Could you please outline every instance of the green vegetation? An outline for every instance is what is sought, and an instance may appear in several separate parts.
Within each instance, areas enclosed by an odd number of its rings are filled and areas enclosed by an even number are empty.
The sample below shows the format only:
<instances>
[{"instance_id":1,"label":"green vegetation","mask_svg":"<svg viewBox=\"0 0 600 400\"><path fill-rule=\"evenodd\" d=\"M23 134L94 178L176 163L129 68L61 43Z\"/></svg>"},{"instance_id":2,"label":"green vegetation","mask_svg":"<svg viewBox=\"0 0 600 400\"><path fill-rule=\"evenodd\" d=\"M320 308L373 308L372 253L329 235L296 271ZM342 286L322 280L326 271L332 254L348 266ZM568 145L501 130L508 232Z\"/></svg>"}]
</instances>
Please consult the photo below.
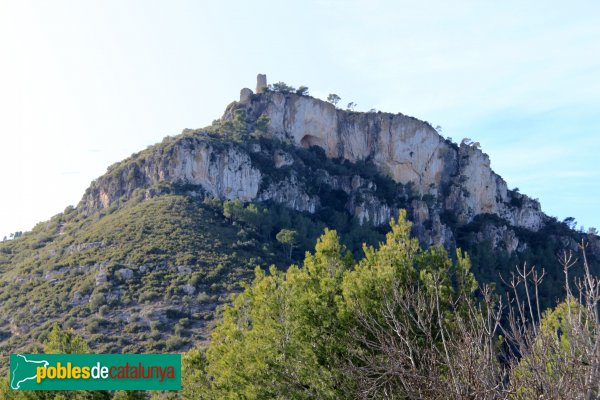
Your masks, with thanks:
<instances>
[{"instance_id":1,"label":"green vegetation","mask_svg":"<svg viewBox=\"0 0 600 400\"><path fill-rule=\"evenodd\" d=\"M277 92L285 94L287 94L295 92L296 90L294 87L290 86L283 82L278 82L276 83L268 86L269 91Z\"/></svg>"},{"instance_id":2,"label":"green vegetation","mask_svg":"<svg viewBox=\"0 0 600 400\"><path fill-rule=\"evenodd\" d=\"M0 319L0 347L6 351L30 351L41 348L41 342L55 321L72 328L98 352L184 350L207 339L215 312L229 298L229 294L240 290L243 283L250 280L255 267L275 264L284 270L289 259L294 261L312 247L327 225L345 234L344 243L357 257L362 254L362 243L376 244L386 229L358 224L334 195L323 205L324 213L313 215L294 211L273 203L247 203L189 196L189 187L161 184L158 196L147 199L138 196L87 217L71 207L17 239L0 243L0 311L12 319ZM351 167L333 163L322 163L329 170ZM294 230L296 235L284 235L277 238L277 233ZM303 156L313 157L311 151L303 150ZM177 324L182 319L188 319L186 326ZM161 324L178 330L160 329ZM172 333L176 336L166 343Z\"/></svg>"},{"instance_id":3,"label":"green vegetation","mask_svg":"<svg viewBox=\"0 0 600 400\"><path fill-rule=\"evenodd\" d=\"M256 267L254 280L225 307L208 345L192 349L183 356L183 389L181 393L105 392L51 392L21 393L8 391L7 381L2 382L0 394L12 399L133 399L156 398L216 399L229 398L267 399L276 398L395 398L460 399L470 395L480 398L508 398L523 399L552 398L551 394L558 393L560 398L583 393L598 396L597 347L600 342L600 326L597 319L598 279L590 276L588 263L578 302L573 298L544 313L538 323L538 298L528 293L538 292L539 282L535 270L524 268L516 272L523 278L513 283L513 306L504 309L488 286L479 286L472 272L469 256L457 250L453 262L443 248L423 249L411 234L411 225L402 209L397 220L390 223L391 230L377 247L364 245L364 256L356 261L335 231L327 229L317 241L314 253L307 253L301 265L292 265L286 270L272 266L268 272ZM62 330L55 323L43 339L45 352L90 352L89 344L72 330ZM166 315L179 320L159 351L178 351L185 347L186 335L195 320L172 308ZM252 204L245 206L233 202L227 207L215 204L214 200L202 205L221 213L250 229L257 220L247 216L265 211ZM570 272L576 263L565 257L562 261L565 272ZM150 328L158 334L165 327L155 320ZM530 287L526 298L519 297L519 287Z\"/></svg>"},{"instance_id":4,"label":"green vegetation","mask_svg":"<svg viewBox=\"0 0 600 400\"><path fill-rule=\"evenodd\" d=\"M349 194L328 184L334 179L342 184L354 176L372 184L369 194L382 203L397 208L409 208L414 200L423 200L432 208L440 207L439 200L432 196L421 196L409 185L402 185L381 174L369 159L355 163L327 157L322 149L315 146L305 149L265 136L267 122L264 118L253 121L238 109L232 122L219 122L206 129L185 132L177 138L169 138L109 168L109 174L128 179L139 179L144 158L153 152L171 153L179 141L203 140L216 147L238 146L247 150L253 165L263 172L263 187L294 177L310 196L318 197L320 204L315 214L298 212L273 202L248 203L206 197L198 186L175 185L161 182L146 190L142 187L118 200L108 208L88 216L72 207L16 239L0 242L0 312L7 317L0 318L0 349L7 351L39 349L55 321L83 335L94 351L164 351L166 347L184 350L207 341L215 313L228 301L230 294L239 292L243 283L249 281L256 266L267 267L272 264L285 271L288 261L299 262L305 251L311 249L325 228L337 230L342 245L357 259L364 257L362 243L372 246L383 240L388 227L360 223L347 209ZM539 233L513 227L523 248L514 253L480 240L478 234L488 225L502 227L508 224L496 216L481 215L468 225L459 225L455 213L443 212L440 218L453 232L457 245L468 251L473 260L473 272L480 282L495 283L499 294L507 291L501 278L508 278L512 267L523 262L544 267L548 275L540 287L541 308L552 307L564 294L561 266L556 262L556 253L564 247L565 238L577 242L580 236L563 223L550 221ZM272 153L287 152L294 165L274 168ZM292 230L298 233L292 241L278 233ZM179 319L189 318L188 326L178 325ZM590 265L596 270L597 261L590 256ZM261 148L260 152L249 151L255 144ZM172 333L176 337L165 344Z\"/></svg>"},{"instance_id":5,"label":"green vegetation","mask_svg":"<svg viewBox=\"0 0 600 400\"><path fill-rule=\"evenodd\" d=\"M543 398L595 398L600 392L597 349L600 342L600 326L597 315L599 279L587 274L579 302L572 298L546 313L537 322L536 308L539 299L526 290L527 297L519 297L519 288L528 287L537 294L539 281L536 269L516 271L522 279L513 283L514 296L506 309L488 286L479 286L472 273L468 256L459 251L453 263L443 249L423 250L410 234L411 225L402 211L399 220L391 222L391 230L378 248L366 247L364 259L356 262L341 244L337 232L328 230L318 239L314 254L307 253L302 266L292 265L285 273L271 267L269 273L257 268L255 280L224 309L223 319L216 327L206 351L193 350L188 355L183 397L203 399L239 398L256 399L292 398L296 399L407 398L443 399L484 398L538 399ZM575 264L566 262L565 272Z\"/></svg>"},{"instance_id":6,"label":"green vegetation","mask_svg":"<svg viewBox=\"0 0 600 400\"><path fill-rule=\"evenodd\" d=\"M515 233L521 247L518 251L509 252L504 246L500 245L495 248L489 240L482 240L478 237L479 233L490 227L502 228L508 226L507 222L493 214L484 214L476 216L472 222L459 227L451 214L442 214L442 221L452 227L458 244L471 255L473 264L473 271L480 282L494 283L498 293L503 294L508 289L505 283L510 277L510 273L515 265L521 265L525 263L543 268L546 274L544 281L540 284L539 293L542 310L556 305L556 300L565 296L563 267L557 257L566 247L571 248L583 239L587 241L589 238L570 229L568 225L553 218L549 219L544 227L536 232L521 228L510 227ZM598 271L598 259L590 253L589 262L593 271ZM582 275L584 270L580 269L572 273L572 279L579 279Z\"/></svg>"},{"instance_id":7,"label":"green vegetation","mask_svg":"<svg viewBox=\"0 0 600 400\"><path fill-rule=\"evenodd\" d=\"M227 300L228 294L240 287L241 283L249 279L255 266L276 263L287 258L287 254L274 239L264 239L252 225L233 226L224 218L222 204L173 193L138 202L132 201L110 213L85 217L73 211L68 211L37 227L19 239L1 243L0 310L11 319L0 319L1 347L7 351L37 349L55 321L67 324L87 339L96 351L137 351L157 349L164 337L164 332L153 338L147 335L145 327L165 316L174 324L182 318L189 318L194 333L193 341L203 341L216 306ZM191 343L187 340L179 343L188 348ZM126 323L125 316L138 318Z\"/></svg>"},{"instance_id":8,"label":"green vegetation","mask_svg":"<svg viewBox=\"0 0 600 400\"><path fill-rule=\"evenodd\" d=\"M44 343L44 347L43 352L47 354L85 354L90 353L90 348L83 338L75 334L71 331L64 331L55 323L53 327Z\"/></svg>"},{"instance_id":9,"label":"green vegetation","mask_svg":"<svg viewBox=\"0 0 600 400\"><path fill-rule=\"evenodd\" d=\"M341 99L341 97L336 94L332 94L334 93L330 94L329 94L327 98L327 101L331 103L335 106L337 106L338 103Z\"/></svg>"},{"instance_id":10,"label":"green vegetation","mask_svg":"<svg viewBox=\"0 0 600 400\"><path fill-rule=\"evenodd\" d=\"M441 211L440 218L457 240L446 249L419 247L403 211L391 227L362 224L348 210L365 199L394 208L409 208L419 200L433 212L443 210L447 186L440 196L418 194L411 184L402 185L381 174L370 159L354 162L329 158L320 147L301 148L270 136L266 116L254 120L242 109L230 109L231 121L218 121L202 130L187 130L108 168L107 178L126 188L110 206L92 214L72 207L26 233L17 232L0 244L0 349L4 351L185 352L183 398L506 398L493 390L513 390L514 398L537 398L549 392L554 374L588 374L586 369L572 370L564 363L591 349L572 351L573 337L592 344L597 337L566 321L565 310L577 310L589 327L596 323L586 302L566 302L552 310L566 296L564 267L555 256L587 236L573 231L575 220L550 221L538 232L513 227L496 215L479 215L469 224L460 224L455 212ZM212 198L199 186L160 182L151 186L144 181L145 158L156 153L169 157L179 147L200 141L218 149L237 148L246 152L262 176L261 189L293 179L308 197L319 199L315 214L299 212L271 201L247 202ZM515 289L507 282L514 266L523 264L543 266L547 276L535 285L535 311L526 318L500 313L496 295L508 292L515 296L527 295L532 275L525 274ZM504 242L493 243L482 234L494 229L509 230L519 242L517 252ZM281 82L270 87L271 91L309 95L306 86L295 89ZM512 206L523 206L525 199L516 189L509 193ZM275 165L273 155L277 153L294 162L290 165ZM573 270L566 280L568 284L584 276L584 270ZM113 398L144 398L144 393L116 393ZM510 324L528 335L510 338ZM586 266L597 272L598 262L591 254ZM511 385L518 383L534 389L517 391ZM535 380L544 378L546 387L535 388ZM327 100L336 105L341 99L332 93ZM159 398L173 398L174 394L162 393ZM423 224L429 230L433 223L430 219ZM498 335L499 324L508 331ZM470 257L453 247L465 248Z\"/></svg>"},{"instance_id":11,"label":"green vegetation","mask_svg":"<svg viewBox=\"0 0 600 400\"><path fill-rule=\"evenodd\" d=\"M451 311L456 299L465 293L473 293L475 281L468 271L468 260L459 254L459 261L453 265L444 251L439 249L421 250L416 239L410 239L410 225L402 213L398 223L391 222L392 230L378 249L371 247L365 249L366 257L355 266L352 257L341 244L336 232L327 230L317 243L314 255L307 254L302 267L292 266L285 273L272 268L268 276L258 268L255 280L224 312L223 321L213 332L213 339L206 353L206 377L199 382L211 382L207 390L211 398L351 398L356 389L356 383L349 371L348 360L360 358L368 348L354 348L358 316L367 313L376 317L378 311L395 290L414 286L428 292L440 291L443 310ZM445 326L452 327L452 314L445 311Z\"/></svg>"},{"instance_id":12,"label":"green vegetation","mask_svg":"<svg viewBox=\"0 0 600 400\"><path fill-rule=\"evenodd\" d=\"M297 245L298 241L298 233L294 230L286 229L282 229L276 236L277 241L285 245L289 248L289 257L291 260L293 248Z\"/></svg>"},{"instance_id":13,"label":"green vegetation","mask_svg":"<svg viewBox=\"0 0 600 400\"><path fill-rule=\"evenodd\" d=\"M297 89L295 93L298 95L303 96L308 96L309 94L309 88L305 86L302 85Z\"/></svg>"}]
</instances>

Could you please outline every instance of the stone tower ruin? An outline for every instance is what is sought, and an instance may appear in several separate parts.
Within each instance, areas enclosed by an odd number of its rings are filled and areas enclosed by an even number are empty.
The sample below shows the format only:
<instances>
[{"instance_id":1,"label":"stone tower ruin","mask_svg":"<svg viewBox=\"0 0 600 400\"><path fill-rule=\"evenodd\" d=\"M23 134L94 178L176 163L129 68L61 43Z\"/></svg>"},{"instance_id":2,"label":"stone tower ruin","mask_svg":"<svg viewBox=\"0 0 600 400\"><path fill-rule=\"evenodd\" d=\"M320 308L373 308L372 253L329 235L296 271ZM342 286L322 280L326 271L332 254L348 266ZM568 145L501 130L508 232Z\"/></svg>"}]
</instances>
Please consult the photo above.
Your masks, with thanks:
<instances>
[{"instance_id":1,"label":"stone tower ruin","mask_svg":"<svg viewBox=\"0 0 600 400\"><path fill-rule=\"evenodd\" d=\"M266 74L258 74L257 77L256 93L262 93L264 92L266 87L267 87L267 79Z\"/></svg>"}]
</instances>

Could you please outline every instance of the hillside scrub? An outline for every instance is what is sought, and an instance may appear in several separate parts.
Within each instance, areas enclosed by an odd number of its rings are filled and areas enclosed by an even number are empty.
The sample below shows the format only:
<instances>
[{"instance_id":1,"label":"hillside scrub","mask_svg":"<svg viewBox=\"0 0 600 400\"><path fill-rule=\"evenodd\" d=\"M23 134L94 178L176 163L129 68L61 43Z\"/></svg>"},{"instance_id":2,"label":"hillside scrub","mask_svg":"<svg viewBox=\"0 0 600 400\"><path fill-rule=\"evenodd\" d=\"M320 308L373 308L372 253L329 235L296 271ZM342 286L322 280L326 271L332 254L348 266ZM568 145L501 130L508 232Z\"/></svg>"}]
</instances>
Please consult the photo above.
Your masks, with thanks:
<instances>
[{"instance_id":1,"label":"hillside scrub","mask_svg":"<svg viewBox=\"0 0 600 400\"><path fill-rule=\"evenodd\" d=\"M480 286L470 271L469 256L458 250L453 259L441 248L423 249L410 234L411 226L403 210L390 224L391 230L377 247L364 245L364 257L357 262L341 242L336 230L328 230L318 239L314 253L307 252L302 265L292 265L284 272L273 267L267 272L257 267L254 280L226 306L207 347L191 349L182 358L182 392L101 392L73 393L81 398L223 399L227 398L262 399L288 398L293 399L409 399L591 399L599 396L600 334L598 317L599 279L591 275L582 242L584 277L571 288L569 276L578 264L572 253L564 253L560 260L564 268L568 297L552 309L541 311L536 295L545 272L524 266L517 268L506 284L513 291L500 298L490 286ZM55 325L44 341L46 352L88 352L89 348L82 338ZM66 398L64 392L21 393L8 391L7 381L3 381L0 391L6 398L49 399Z\"/></svg>"},{"instance_id":2,"label":"hillside scrub","mask_svg":"<svg viewBox=\"0 0 600 400\"><path fill-rule=\"evenodd\" d=\"M227 306L206 350L189 353L188 362L196 366L183 391L183 398L332 398L516 399L597 398L599 366L598 279L592 276L584 259L585 276L565 301L552 310L540 313L536 296L543 274L524 266L515 273L511 282L513 293L501 299L489 286L480 286L470 271L470 258L459 250L453 262L444 249L432 248L424 251L410 234L410 225L403 210L398 220L391 222L391 230L378 248L365 246L363 259L356 263L341 244L336 231L326 230L317 243L314 254L308 252L302 266L292 265L285 273L273 268L268 273L257 268L255 280ZM564 258L565 274L576 264L572 259Z\"/></svg>"}]
</instances>

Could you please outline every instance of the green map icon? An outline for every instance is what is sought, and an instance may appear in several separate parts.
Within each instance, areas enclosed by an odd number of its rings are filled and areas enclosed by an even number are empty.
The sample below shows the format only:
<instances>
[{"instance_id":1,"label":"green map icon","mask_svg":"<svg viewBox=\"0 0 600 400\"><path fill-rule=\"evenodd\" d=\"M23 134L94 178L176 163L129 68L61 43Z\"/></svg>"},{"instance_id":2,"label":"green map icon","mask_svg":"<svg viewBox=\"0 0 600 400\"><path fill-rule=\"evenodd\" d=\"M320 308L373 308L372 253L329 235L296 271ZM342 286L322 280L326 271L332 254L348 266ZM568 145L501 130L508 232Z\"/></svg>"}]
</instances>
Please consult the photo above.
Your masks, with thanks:
<instances>
[{"instance_id":1,"label":"green map icon","mask_svg":"<svg viewBox=\"0 0 600 400\"><path fill-rule=\"evenodd\" d=\"M27 356L19 354L11 354L10 359L10 387L14 390L18 390L21 388L21 384L27 381L36 379L37 368L42 366L47 367L50 363L46 360L41 359L37 360L33 360L32 357L39 358L45 356L41 354L37 357L28 354Z\"/></svg>"}]
</instances>

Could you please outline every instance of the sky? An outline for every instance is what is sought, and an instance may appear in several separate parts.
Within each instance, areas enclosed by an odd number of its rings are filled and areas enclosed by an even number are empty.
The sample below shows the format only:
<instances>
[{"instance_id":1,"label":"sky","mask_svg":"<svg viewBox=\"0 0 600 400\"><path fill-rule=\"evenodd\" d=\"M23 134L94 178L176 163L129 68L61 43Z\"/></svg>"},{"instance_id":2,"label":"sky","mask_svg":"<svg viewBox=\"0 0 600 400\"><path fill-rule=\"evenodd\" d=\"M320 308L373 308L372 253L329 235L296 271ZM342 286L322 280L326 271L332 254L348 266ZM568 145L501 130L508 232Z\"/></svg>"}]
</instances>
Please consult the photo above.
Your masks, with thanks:
<instances>
[{"instance_id":1,"label":"sky","mask_svg":"<svg viewBox=\"0 0 600 400\"><path fill-rule=\"evenodd\" d=\"M331 92L342 96L342 103L355 102L359 111L373 109L410 115L442 127L442 134L459 141L466 136L478 142L491 159L492 168L506 180L509 186L540 200L544 212L560 219L573 216L581 227L600 227L600 170L597 159L600 152L600 1L354 1L161 1L143 0L63 1L0 0L0 237L14 231L24 231L77 203L92 180L104 174L108 166L185 128L204 127L221 116L227 104L238 98L241 87L254 88L256 73L266 73L270 82L283 81L293 86L308 85L312 96L324 98Z\"/></svg>"}]
</instances>

